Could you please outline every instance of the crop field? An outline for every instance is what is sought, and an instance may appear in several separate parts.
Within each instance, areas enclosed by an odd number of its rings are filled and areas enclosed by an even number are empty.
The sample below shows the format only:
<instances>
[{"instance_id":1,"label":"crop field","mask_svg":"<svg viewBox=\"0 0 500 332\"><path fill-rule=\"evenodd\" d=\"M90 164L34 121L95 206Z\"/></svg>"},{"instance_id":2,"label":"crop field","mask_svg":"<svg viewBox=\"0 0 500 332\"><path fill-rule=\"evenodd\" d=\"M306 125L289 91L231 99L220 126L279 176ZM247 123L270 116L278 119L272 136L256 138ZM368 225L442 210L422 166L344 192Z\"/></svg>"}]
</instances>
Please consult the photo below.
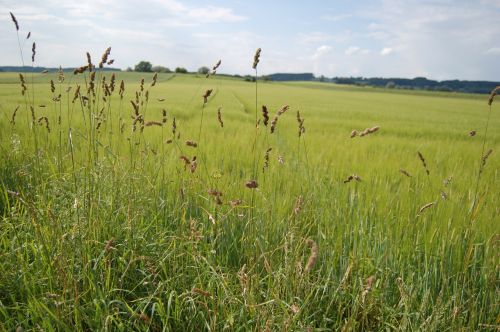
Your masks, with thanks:
<instances>
[{"instance_id":1,"label":"crop field","mask_svg":"<svg viewBox=\"0 0 500 332\"><path fill-rule=\"evenodd\" d=\"M307 82L281 83L260 81L254 82L218 75L132 73L103 71L53 73L0 73L0 331L26 330L275 331L385 331L389 330L424 331L496 330L500 323L500 155L500 99L488 105L489 95L403 91Z\"/></svg>"}]
</instances>

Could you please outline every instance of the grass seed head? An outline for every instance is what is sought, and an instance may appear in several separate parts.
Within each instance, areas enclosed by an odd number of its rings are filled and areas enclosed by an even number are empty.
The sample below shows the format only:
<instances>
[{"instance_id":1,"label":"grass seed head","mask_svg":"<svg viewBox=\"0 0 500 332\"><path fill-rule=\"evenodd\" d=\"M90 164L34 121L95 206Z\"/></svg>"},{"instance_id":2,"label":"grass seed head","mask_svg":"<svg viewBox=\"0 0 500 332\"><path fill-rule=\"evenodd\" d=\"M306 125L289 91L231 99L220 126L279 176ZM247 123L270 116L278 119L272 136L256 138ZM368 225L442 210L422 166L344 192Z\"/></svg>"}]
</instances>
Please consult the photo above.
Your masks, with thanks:
<instances>
[{"instance_id":1,"label":"grass seed head","mask_svg":"<svg viewBox=\"0 0 500 332\"><path fill-rule=\"evenodd\" d=\"M19 26L18 22L16 18L12 12L10 12L10 15L12 20L15 25L17 31L19 31Z\"/></svg>"},{"instance_id":2,"label":"grass seed head","mask_svg":"<svg viewBox=\"0 0 500 332\"><path fill-rule=\"evenodd\" d=\"M488 105L490 105L491 106L494 100L494 98L498 93L500 90L500 86L495 87L491 92L488 100Z\"/></svg>"},{"instance_id":3,"label":"grass seed head","mask_svg":"<svg viewBox=\"0 0 500 332\"><path fill-rule=\"evenodd\" d=\"M411 177L411 174L404 169L401 168L399 171L404 175L408 177Z\"/></svg>"},{"instance_id":4,"label":"grass seed head","mask_svg":"<svg viewBox=\"0 0 500 332\"><path fill-rule=\"evenodd\" d=\"M207 89L202 97L203 97L204 103L203 102L204 106L208 101L209 96L212 94L213 89Z\"/></svg>"},{"instance_id":5,"label":"grass seed head","mask_svg":"<svg viewBox=\"0 0 500 332\"><path fill-rule=\"evenodd\" d=\"M154 121L148 121L144 123L145 128L146 127L155 126L162 126L162 122Z\"/></svg>"},{"instance_id":6,"label":"grass seed head","mask_svg":"<svg viewBox=\"0 0 500 332\"><path fill-rule=\"evenodd\" d=\"M254 189L258 188L258 184L256 180L250 180L245 183L245 186L250 189Z\"/></svg>"},{"instance_id":7,"label":"grass seed head","mask_svg":"<svg viewBox=\"0 0 500 332\"><path fill-rule=\"evenodd\" d=\"M261 48L258 48L255 53L254 56L253 64L252 67L253 69L257 69L258 64L260 60L261 50Z\"/></svg>"},{"instance_id":8,"label":"grass seed head","mask_svg":"<svg viewBox=\"0 0 500 332\"><path fill-rule=\"evenodd\" d=\"M191 140L188 140L185 142L187 146L194 147L195 149L198 145L197 143Z\"/></svg>"},{"instance_id":9,"label":"grass seed head","mask_svg":"<svg viewBox=\"0 0 500 332\"><path fill-rule=\"evenodd\" d=\"M222 129L224 127L224 123L223 123L221 111L222 107L219 107L217 111L217 118L219 123Z\"/></svg>"},{"instance_id":10,"label":"grass seed head","mask_svg":"<svg viewBox=\"0 0 500 332\"><path fill-rule=\"evenodd\" d=\"M33 42L32 47L32 62L36 61L35 60L36 50L36 44L37 43Z\"/></svg>"},{"instance_id":11,"label":"grass seed head","mask_svg":"<svg viewBox=\"0 0 500 332\"><path fill-rule=\"evenodd\" d=\"M493 151L494 150L490 149L482 156L481 163L482 161L482 166L483 168L486 164L487 160L492 153Z\"/></svg>"},{"instance_id":12,"label":"grass seed head","mask_svg":"<svg viewBox=\"0 0 500 332\"><path fill-rule=\"evenodd\" d=\"M47 117L45 116L43 116L38 119L38 124L41 125L45 125L45 127L50 134L51 129L50 131L49 121Z\"/></svg>"},{"instance_id":13,"label":"grass seed head","mask_svg":"<svg viewBox=\"0 0 500 332\"><path fill-rule=\"evenodd\" d=\"M99 64L99 68L103 68L104 66L104 64L106 64L111 51L111 47L108 47L103 54L101 58L101 62Z\"/></svg>"},{"instance_id":14,"label":"grass seed head","mask_svg":"<svg viewBox=\"0 0 500 332\"><path fill-rule=\"evenodd\" d=\"M269 115L267 107L264 105L262 105L262 110L263 120L264 118L263 122L266 127L268 126L269 119Z\"/></svg>"},{"instance_id":15,"label":"grass seed head","mask_svg":"<svg viewBox=\"0 0 500 332\"><path fill-rule=\"evenodd\" d=\"M422 163L422 164L426 171L427 175L431 174L430 173L427 167L426 161L423 155L418 151L417 152L418 156Z\"/></svg>"},{"instance_id":16,"label":"grass seed head","mask_svg":"<svg viewBox=\"0 0 500 332\"><path fill-rule=\"evenodd\" d=\"M419 213L421 213L427 209L433 206L433 204L434 206L436 202L431 202L429 203L428 203L423 206L419 209Z\"/></svg>"},{"instance_id":17,"label":"grass seed head","mask_svg":"<svg viewBox=\"0 0 500 332\"><path fill-rule=\"evenodd\" d=\"M20 106L18 105L15 109L12 115L10 123L13 125L15 125L15 120L18 109L19 111Z\"/></svg>"}]
</instances>

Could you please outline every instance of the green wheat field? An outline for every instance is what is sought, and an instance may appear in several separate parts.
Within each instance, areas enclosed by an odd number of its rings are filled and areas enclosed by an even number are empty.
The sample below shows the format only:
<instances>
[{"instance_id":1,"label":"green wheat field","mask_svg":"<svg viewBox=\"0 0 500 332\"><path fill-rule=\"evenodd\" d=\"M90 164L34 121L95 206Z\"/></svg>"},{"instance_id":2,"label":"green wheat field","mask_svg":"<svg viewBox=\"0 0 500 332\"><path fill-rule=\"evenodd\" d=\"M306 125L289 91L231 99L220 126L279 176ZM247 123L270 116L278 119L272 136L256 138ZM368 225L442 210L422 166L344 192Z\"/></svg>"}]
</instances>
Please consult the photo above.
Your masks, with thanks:
<instances>
[{"instance_id":1,"label":"green wheat field","mask_svg":"<svg viewBox=\"0 0 500 332\"><path fill-rule=\"evenodd\" d=\"M71 73L0 74L0 331L131 331L456 331L499 330L500 306L500 99L488 106L489 95L405 91L343 86L327 83L246 82L241 79L215 75L104 72L97 67L91 72Z\"/></svg>"}]
</instances>

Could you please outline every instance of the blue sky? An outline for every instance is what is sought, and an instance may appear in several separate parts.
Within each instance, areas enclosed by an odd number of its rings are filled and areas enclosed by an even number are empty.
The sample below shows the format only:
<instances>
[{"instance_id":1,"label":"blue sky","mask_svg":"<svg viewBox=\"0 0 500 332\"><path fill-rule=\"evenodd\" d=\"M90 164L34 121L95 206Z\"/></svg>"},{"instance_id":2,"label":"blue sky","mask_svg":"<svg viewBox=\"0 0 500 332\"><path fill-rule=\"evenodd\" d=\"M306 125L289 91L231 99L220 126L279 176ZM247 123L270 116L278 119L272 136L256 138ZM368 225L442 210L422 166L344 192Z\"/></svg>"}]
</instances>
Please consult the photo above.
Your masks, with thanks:
<instances>
[{"instance_id":1,"label":"blue sky","mask_svg":"<svg viewBox=\"0 0 500 332\"><path fill-rule=\"evenodd\" d=\"M310 72L326 76L409 77L424 76L435 79L500 80L500 0L376 0L298 1L270 0L238 1L216 0L212 1L150 0L135 1L121 0L47 0L43 1L23 0L0 0L0 65L20 65L15 29L9 17L9 10L17 15L23 39L29 30L37 44L37 64L41 66L75 66L85 64L85 52L89 51L97 60L106 47L111 46L116 67L125 68L143 60L173 68L181 65L192 71L203 65L212 66L219 58L223 61L219 72L250 74L253 54L257 47L263 48L258 72L265 74L276 72Z\"/></svg>"}]
</instances>

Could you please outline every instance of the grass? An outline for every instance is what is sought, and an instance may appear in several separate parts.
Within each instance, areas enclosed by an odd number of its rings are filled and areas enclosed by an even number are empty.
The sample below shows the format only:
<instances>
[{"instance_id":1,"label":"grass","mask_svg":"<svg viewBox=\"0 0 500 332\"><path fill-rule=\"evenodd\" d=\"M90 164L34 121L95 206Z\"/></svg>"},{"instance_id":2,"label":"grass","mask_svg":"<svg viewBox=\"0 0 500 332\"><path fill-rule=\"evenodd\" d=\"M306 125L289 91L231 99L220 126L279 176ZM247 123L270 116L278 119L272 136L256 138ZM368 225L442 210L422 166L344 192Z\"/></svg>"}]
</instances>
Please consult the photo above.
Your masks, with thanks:
<instances>
[{"instance_id":1,"label":"grass","mask_svg":"<svg viewBox=\"0 0 500 332\"><path fill-rule=\"evenodd\" d=\"M499 173L500 122L499 103L493 103L486 146L493 149L481 176L478 204L474 204L475 180L480 169L482 144L488 111L487 96L433 93L403 93L380 89L348 88L322 83L258 83L258 118L262 104L267 105L271 119L285 103L291 108L280 117L274 135L262 124L255 130L255 84L234 79L176 74L159 75L156 87L149 87L153 74L117 73L117 88L103 103L100 74L96 74L96 100L83 106L81 97L87 95L88 74L73 76L70 72L52 95L49 81L57 82L57 73L26 75L30 97L35 90L35 117L47 116L52 132L32 121L28 102L21 95L17 74L0 74L0 214L0 329L87 330L290 330L324 331L329 330L497 330L499 323L500 178ZM162 121L162 109L167 110L167 124L132 131L133 101L137 93L144 121ZM382 127L377 132L364 137L349 138L351 131L376 126ZM297 109L305 120L306 133L298 139ZM118 95L119 82L123 79L126 87L123 101ZM81 94L72 105L75 84L81 84ZM204 108L202 94L208 89L214 89ZM424 155L430 175L423 168L416 151ZM358 174L362 181L343 182L351 174ZM257 180L258 189L244 187L248 180ZM222 106L223 129L217 119L217 109ZM270 146L269 165L263 170L266 151ZM13 110L19 105L14 126L10 123ZM198 148L186 146L185 140L197 141ZM174 117L177 126L175 136L171 131ZM140 92L140 79L145 78L144 91ZM431 201L436 203L423 211L418 211ZM51 100L61 92L61 102ZM190 171L196 155L196 171ZM403 167L412 177L399 173ZM108 84L111 73L105 73Z\"/></svg>"}]
</instances>

